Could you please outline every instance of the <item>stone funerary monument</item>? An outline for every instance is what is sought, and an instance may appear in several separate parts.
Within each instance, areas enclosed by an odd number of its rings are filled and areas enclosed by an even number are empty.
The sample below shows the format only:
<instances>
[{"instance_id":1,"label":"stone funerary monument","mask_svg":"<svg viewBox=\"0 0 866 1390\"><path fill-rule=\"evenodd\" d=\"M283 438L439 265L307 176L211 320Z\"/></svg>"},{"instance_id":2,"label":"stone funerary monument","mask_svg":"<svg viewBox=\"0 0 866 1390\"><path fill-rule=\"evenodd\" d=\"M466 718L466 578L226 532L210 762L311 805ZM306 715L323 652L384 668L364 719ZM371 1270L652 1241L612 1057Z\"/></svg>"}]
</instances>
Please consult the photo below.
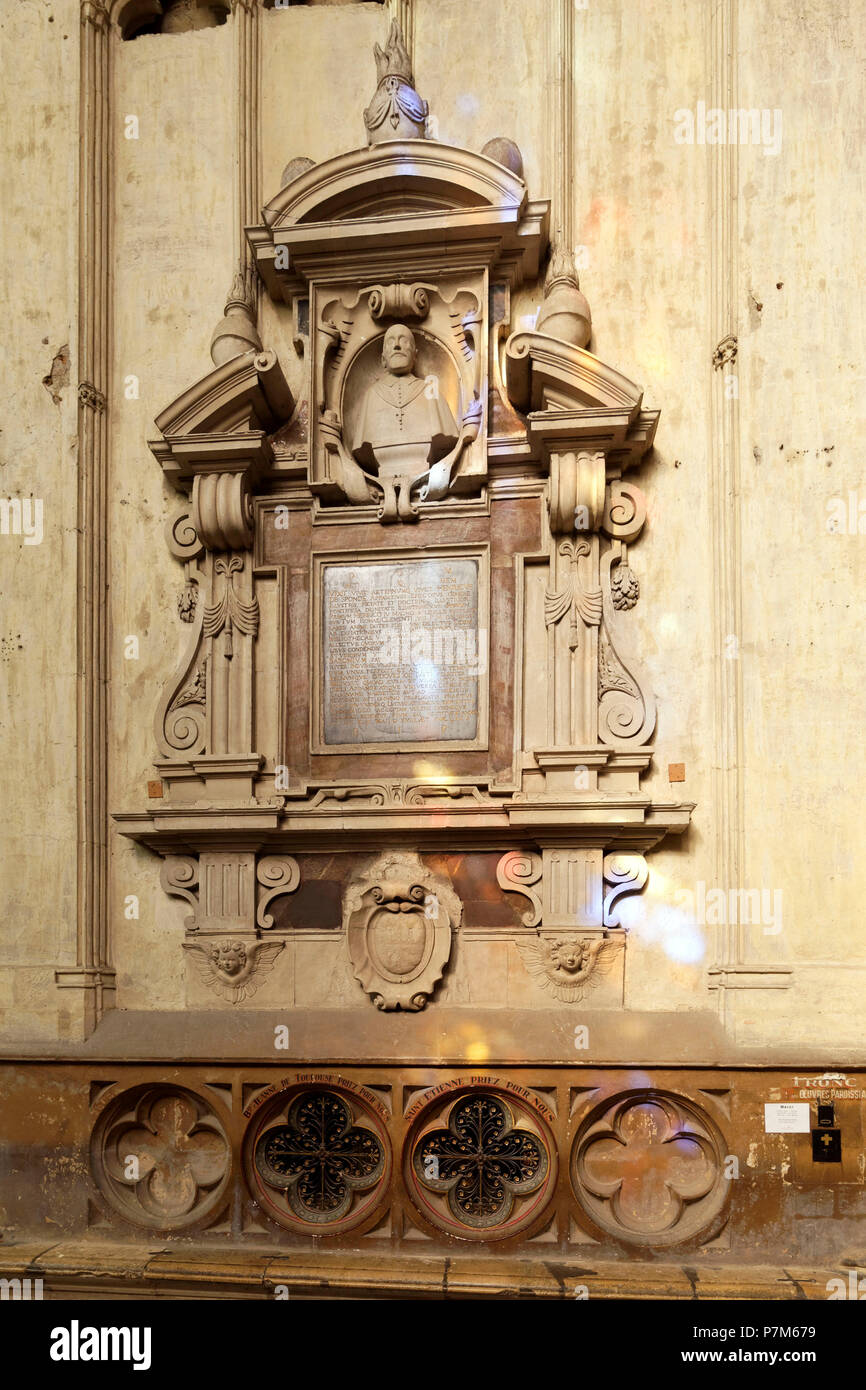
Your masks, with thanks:
<instances>
[{"instance_id":1,"label":"stone funerary monument","mask_svg":"<svg viewBox=\"0 0 866 1390\"><path fill-rule=\"evenodd\" d=\"M690 368L653 367L652 393L632 379L634 362L663 362L695 328L673 293L661 321L652 309L648 260L585 275L579 262L595 218L598 172L623 136L593 117L596 87L574 88L581 10L556 0L532 4L538 24L509 4L487 54L447 4L300 6L88 0L66 5L79 47L77 400L77 798L77 858L56 945L34 960L3 1026L8 1141L18 1157L0 1195L14 1238L3 1269L43 1256L45 1221L92 1275L113 1243L143 1249L141 1271L101 1275L107 1293L146 1289L153 1238L185 1253L175 1292L244 1287L238 1252L261 1255L257 1287L315 1291L323 1275L356 1295L401 1287L411 1262L426 1257L417 1289L437 1297L446 1259L456 1288L480 1294L509 1280L563 1297L548 1262L642 1268L647 1255L699 1268L833 1258L855 1241L863 1199L861 1093L852 1031L805 1040L794 1018L817 1007L791 937L774 935L775 877L746 877L743 678L724 641L745 642L738 556L745 545L732 418L721 392L737 346L700 351ZM806 1220L829 1176L809 1136L823 1091L835 1096L836 1167L849 1215L838 1229ZM524 51L532 73L498 104L482 70ZM731 155L704 190L732 250ZM615 234L631 247L662 208L622 204ZM813 1117L795 1134L774 1131L764 1108L804 1100ZM714 343L727 323L726 270L710 253ZM727 2L705 25L722 72ZM746 923L727 906L756 882L759 908ZM605 300L603 342L595 341L587 291ZM591 166L577 159L581 120L595 133Z\"/></svg>"}]
</instances>

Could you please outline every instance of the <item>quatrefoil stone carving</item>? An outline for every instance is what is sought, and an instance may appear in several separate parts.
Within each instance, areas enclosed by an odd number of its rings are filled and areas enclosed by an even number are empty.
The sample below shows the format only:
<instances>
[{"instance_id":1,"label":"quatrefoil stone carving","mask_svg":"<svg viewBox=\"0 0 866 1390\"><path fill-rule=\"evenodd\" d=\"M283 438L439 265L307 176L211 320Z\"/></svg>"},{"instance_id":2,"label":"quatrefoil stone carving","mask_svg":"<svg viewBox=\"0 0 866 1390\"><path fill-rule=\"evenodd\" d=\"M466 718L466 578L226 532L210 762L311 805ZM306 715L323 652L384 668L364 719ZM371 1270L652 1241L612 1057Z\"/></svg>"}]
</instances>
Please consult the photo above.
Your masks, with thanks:
<instances>
[{"instance_id":1,"label":"quatrefoil stone carving","mask_svg":"<svg viewBox=\"0 0 866 1390\"><path fill-rule=\"evenodd\" d=\"M93 1161L100 1187L112 1206L133 1223L159 1229L180 1229L200 1222L214 1212L230 1177L230 1147L221 1124L202 1098L179 1088L147 1088L142 1094L124 1093L106 1113L94 1132Z\"/></svg>"},{"instance_id":2,"label":"quatrefoil stone carving","mask_svg":"<svg viewBox=\"0 0 866 1390\"><path fill-rule=\"evenodd\" d=\"M698 1236L705 1240L725 1205L727 1185L722 1174L722 1144L713 1124L698 1108L672 1096L651 1093L617 1099L580 1134L573 1153L572 1174L576 1191L587 1213L605 1230L633 1244L673 1245Z\"/></svg>"}]
</instances>

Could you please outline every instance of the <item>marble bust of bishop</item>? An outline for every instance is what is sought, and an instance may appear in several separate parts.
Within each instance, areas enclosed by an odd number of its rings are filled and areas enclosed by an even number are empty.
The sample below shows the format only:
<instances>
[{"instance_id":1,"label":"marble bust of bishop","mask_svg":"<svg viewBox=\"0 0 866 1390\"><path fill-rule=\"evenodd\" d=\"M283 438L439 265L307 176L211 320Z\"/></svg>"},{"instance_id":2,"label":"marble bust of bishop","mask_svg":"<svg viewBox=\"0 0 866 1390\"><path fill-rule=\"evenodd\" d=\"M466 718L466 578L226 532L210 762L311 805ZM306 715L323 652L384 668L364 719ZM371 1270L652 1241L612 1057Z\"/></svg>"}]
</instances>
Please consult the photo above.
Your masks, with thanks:
<instances>
[{"instance_id":1,"label":"marble bust of bishop","mask_svg":"<svg viewBox=\"0 0 866 1390\"><path fill-rule=\"evenodd\" d=\"M417 350L414 336L408 325L397 323L390 326L384 336L381 360L386 372L368 388L364 396L352 444L352 453L360 465L369 472L394 479L419 475L450 453L457 443L460 432L448 404L439 394L435 377L421 378L413 372Z\"/></svg>"}]
</instances>

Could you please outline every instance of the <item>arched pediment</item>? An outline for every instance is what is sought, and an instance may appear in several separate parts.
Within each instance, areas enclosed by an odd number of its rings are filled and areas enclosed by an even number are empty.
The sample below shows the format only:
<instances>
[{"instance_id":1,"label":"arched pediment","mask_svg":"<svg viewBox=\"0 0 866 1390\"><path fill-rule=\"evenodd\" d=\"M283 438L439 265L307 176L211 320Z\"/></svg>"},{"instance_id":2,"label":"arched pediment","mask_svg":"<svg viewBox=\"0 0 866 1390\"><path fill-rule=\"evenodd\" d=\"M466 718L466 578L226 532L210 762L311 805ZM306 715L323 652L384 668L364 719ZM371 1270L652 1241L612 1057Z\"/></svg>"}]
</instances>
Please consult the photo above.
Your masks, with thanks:
<instances>
[{"instance_id":1,"label":"arched pediment","mask_svg":"<svg viewBox=\"0 0 866 1390\"><path fill-rule=\"evenodd\" d=\"M263 208L264 223L275 229L285 225L382 216L383 212L408 213L475 208L502 208L519 214L527 198L525 181L504 166L483 155L428 140L393 141L350 152L312 167L286 186Z\"/></svg>"},{"instance_id":2,"label":"arched pediment","mask_svg":"<svg viewBox=\"0 0 866 1390\"><path fill-rule=\"evenodd\" d=\"M506 344L507 390L512 403L524 413L549 409L572 409L579 408L624 409L630 414L639 410L643 393L641 388L589 351L542 333L520 332L511 336Z\"/></svg>"},{"instance_id":3,"label":"arched pediment","mask_svg":"<svg viewBox=\"0 0 866 1390\"><path fill-rule=\"evenodd\" d=\"M363 264L365 274L411 275L483 265L514 285L535 276L547 244L549 203L529 201L525 180L504 165L484 155L422 138L386 142L347 153L299 172L263 210L263 224L246 230L261 275L273 299L289 301L316 278L352 277Z\"/></svg>"}]
</instances>

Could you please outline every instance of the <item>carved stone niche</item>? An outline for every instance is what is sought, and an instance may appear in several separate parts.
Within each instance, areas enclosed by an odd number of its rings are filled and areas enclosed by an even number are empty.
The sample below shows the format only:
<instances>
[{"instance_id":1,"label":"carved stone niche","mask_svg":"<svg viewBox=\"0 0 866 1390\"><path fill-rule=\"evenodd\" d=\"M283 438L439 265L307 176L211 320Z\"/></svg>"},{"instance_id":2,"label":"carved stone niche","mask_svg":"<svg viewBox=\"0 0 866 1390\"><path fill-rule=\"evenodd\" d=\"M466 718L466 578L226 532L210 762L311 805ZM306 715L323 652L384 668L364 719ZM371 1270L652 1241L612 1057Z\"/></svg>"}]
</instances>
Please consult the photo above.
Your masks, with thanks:
<instances>
[{"instance_id":1,"label":"carved stone niche","mask_svg":"<svg viewBox=\"0 0 866 1390\"><path fill-rule=\"evenodd\" d=\"M365 507L382 522L416 520L426 505L477 492L487 479L489 289L493 279L510 286L535 277L546 238L548 203L530 203L522 177L488 157L423 139L389 139L308 169L287 185L263 210L263 225L247 231L259 271L273 299L290 303L309 298L310 488L324 503Z\"/></svg>"},{"instance_id":2,"label":"carved stone niche","mask_svg":"<svg viewBox=\"0 0 866 1390\"><path fill-rule=\"evenodd\" d=\"M348 952L357 979L379 1009L416 1011L423 1009L449 961L453 931L459 927L463 907L449 885L426 869L414 853L394 853L380 856L347 891L344 917Z\"/></svg>"}]
</instances>

